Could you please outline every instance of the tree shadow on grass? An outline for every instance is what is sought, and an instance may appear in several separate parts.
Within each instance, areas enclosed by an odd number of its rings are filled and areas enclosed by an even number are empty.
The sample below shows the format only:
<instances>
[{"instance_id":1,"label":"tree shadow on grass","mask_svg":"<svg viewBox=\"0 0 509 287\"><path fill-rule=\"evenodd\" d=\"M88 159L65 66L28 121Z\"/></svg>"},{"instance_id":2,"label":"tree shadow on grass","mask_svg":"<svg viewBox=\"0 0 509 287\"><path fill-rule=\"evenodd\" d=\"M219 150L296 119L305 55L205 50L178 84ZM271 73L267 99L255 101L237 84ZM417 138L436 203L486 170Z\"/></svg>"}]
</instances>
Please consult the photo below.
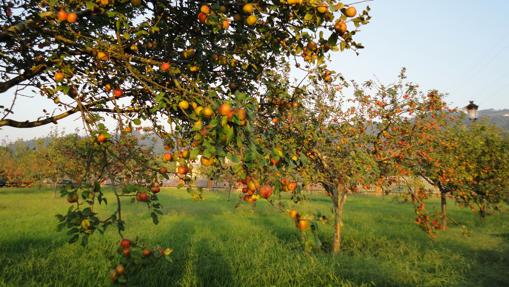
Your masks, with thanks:
<instances>
[{"instance_id":1,"label":"tree shadow on grass","mask_svg":"<svg viewBox=\"0 0 509 287\"><path fill-rule=\"evenodd\" d=\"M197 256L194 263L195 272L197 279L197 286L215 286L219 287L228 286L239 286L233 280L230 266L224 257L211 243L206 240L201 240L195 244Z\"/></svg>"},{"instance_id":2,"label":"tree shadow on grass","mask_svg":"<svg viewBox=\"0 0 509 287\"><path fill-rule=\"evenodd\" d=\"M163 232L161 232L157 239L157 243L163 248L169 247L174 250L170 257L170 262L163 259L157 260L155 264L143 267L142 272L138 272L134 274L129 273L129 285L134 286L183 286L180 284L185 270L185 261L190 252L190 246L188 243L191 239L195 231L195 228L189 220L183 219L174 224Z\"/></svg>"},{"instance_id":3,"label":"tree shadow on grass","mask_svg":"<svg viewBox=\"0 0 509 287\"><path fill-rule=\"evenodd\" d=\"M27 264L33 264L35 259L39 258L42 260L48 256L48 254L53 252L62 247L67 242L63 239L57 240L50 238L18 238L14 240L5 241L0 241L0 275L7 284L11 281L13 276L20 276L29 278L34 276L34 274L25 273L27 274L20 273L21 268L16 268L16 266L25 268ZM18 282L10 282L15 285L20 283ZM12 274L13 271L17 274ZM22 269L26 271L26 268Z\"/></svg>"},{"instance_id":4,"label":"tree shadow on grass","mask_svg":"<svg viewBox=\"0 0 509 287\"><path fill-rule=\"evenodd\" d=\"M300 242L300 235L298 230L292 222L288 222L285 220L280 220L280 218L274 218L274 215L258 215L255 217L249 218L249 221L253 223L253 225L263 228L266 232L271 234L275 236L279 241L282 245L287 246L301 250L302 246Z\"/></svg>"},{"instance_id":5,"label":"tree shadow on grass","mask_svg":"<svg viewBox=\"0 0 509 287\"><path fill-rule=\"evenodd\" d=\"M55 191L55 189L47 188L40 188L40 189L31 187L33 188L0 188L0 196L2 195L23 194L44 194L42 193L53 194ZM57 189L57 195L59 190L60 189Z\"/></svg>"},{"instance_id":6,"label":"tree shadow on grass","mask_svg":"<svg viewBox=\"0 0 509 287\"><path fill-rule=\"evenodd\" d=\"M205 239L197 241L193 239L199 231L199 224L193 221L184 219L170 227L167 232L162 233L158 239L160 245L164 247L171 247L174 251L170 257L171 261L159 260L152 266L145 266L140 273L130 275L129 280L129 286L233 286L232 278L229 266L223 256Z\"/></svg>"},{"instance_id":7,"label":"tree shadow on grass","mask_svg":"<svg viewBox=\"0 0 509 287\"><path fill-rule=\"evenodd\" d=\"M59 248L66 243L65 239L41 238L20 238L10 241L0 241L0 254L2 255L0 258L5 257L9 257L10 259L21 258L26 255L27 252L30 251L35 253L46 254L51 251Z\"/></svg>"},{"instance_id":8,"label":"tree shadow on grass","mask_svg":"<svg viewBox=\"0 0 509 287\"><path fill-rule=\"evenodd\" d=\"M163 208L162 210L165 215L194 216L206 216L219 215L223 213L228 210L228 207L223 205L218 205L213 203L196 201L190 200L183 200L177 203L169 202L171 203L163 202Z\"/></svg>"},{"instance_id":9,"label":"tree shadow on grass","mask_svg":"<svg viewBox=\"0 0 509 287\"><path fill-rule=\"evenodd\" d=\"M495 234L489 234L493 236L502 238L504 241L509 242L509 233L499 233Z\"/></svg>"},{"instance_id":10,"label":"tree shadow on grass","mask_svg":"<svg viewBox=\"0 0 509 287\"><path fill-rule=\"evenodd\" d=\"M509 286L509 277L506 275L509 274L509 246L501 246L498 250L486 249L478 249L470 248L468 245L455 240L448 240L443 243L442 248L446 248L455 253L462 256L469 263L468 270L463 275L467 282L472 282L471 285L480 286ZM502 234L505 240L507 240L507 234Z\"/></svg>"}]
</instances>

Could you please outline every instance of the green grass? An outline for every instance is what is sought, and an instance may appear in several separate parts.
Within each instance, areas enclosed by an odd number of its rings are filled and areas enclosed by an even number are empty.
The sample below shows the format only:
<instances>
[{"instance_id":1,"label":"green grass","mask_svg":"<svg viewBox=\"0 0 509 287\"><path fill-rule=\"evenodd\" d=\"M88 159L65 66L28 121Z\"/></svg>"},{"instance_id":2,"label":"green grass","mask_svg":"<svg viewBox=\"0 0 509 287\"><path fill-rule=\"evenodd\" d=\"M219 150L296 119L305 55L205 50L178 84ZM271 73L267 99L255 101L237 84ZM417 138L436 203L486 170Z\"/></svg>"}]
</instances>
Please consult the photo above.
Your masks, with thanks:
<instances>
[{"instance_id":1,"label":"green grass","mask_svg":"<svg viewBox=\"0 0 509 287\"><path fill-rule=\"evenodd\" d=\"M128 224L127 237L139 236L150 243L173 247L172 262L161 261L130 277L130 286L408 286L509 286L509 227L507 214L499 214L489 217L482 223L469 211L450 205L450 215L461 225L466 225L472 235L466 235L462 227L454 225L433 241L414 224L414 214L410 205L398 203L389 197L352 196L346 203L344 243L341 256L335 257L323 252L312 255L303 254L300 236L287 215L279 213L262 201L255 209L244 205L235 209L236 200L227 201L225 193L205 193L205 201L194 202L186 192L166 189L160 197L165 209L158 226L153 225L146 209L140 204L126 204L125 217ZM67 244L65 232L57 232L55 214L65 212L68 206L64 199L53 196L50 190L2 189L0 193L0 286L110 286L109 275L119 238L112 229L103 236L97 234L92 237L88 247ZM330 215L328 198L316 196L311 200L297 206L298 210L320 210ZM325 245L329 244L333 226L320 225L320 235Z\"/></svg>"}]
</instances>

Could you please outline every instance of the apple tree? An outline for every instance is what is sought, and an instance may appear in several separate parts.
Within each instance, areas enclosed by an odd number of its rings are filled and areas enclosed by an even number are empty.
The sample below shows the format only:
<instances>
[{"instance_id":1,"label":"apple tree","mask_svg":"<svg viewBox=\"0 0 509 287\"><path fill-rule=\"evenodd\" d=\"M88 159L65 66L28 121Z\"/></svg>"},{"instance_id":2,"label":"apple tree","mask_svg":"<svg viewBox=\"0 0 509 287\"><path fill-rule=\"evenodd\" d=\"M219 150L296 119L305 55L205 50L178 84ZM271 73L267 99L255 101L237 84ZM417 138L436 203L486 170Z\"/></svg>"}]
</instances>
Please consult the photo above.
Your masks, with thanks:
<instances>
[{"instance_id":1,"label":"apple tree","mask_svg":"<svg viewBox=\"0 0 509 287\"><path fill-rule=\"evenodd\" d=\"M340 253L344 206L348 195L370 186L388 184L387 177L408 175L412 171L403 164L407 158L413 158L417 138L432 127L422 124L422 120L442 113L447 107L443 104L441 95L435 92L425 93L420 92L417 85L406 82L404 72L396 83L388 85L381 85L372 81L361 84L347 82L338 75L334 75L329 83L323 84L320 80L324 74L317 73L310 75L310 85L293 89L292 97L301 99L304 104L282 114L283 122L271 125L267 123L261 126L274 128L274 134L284 138L288 145L297 147L297 158L303 155L305 164L297 164L296 168L301 181L305 183L320 183L331 199L334 218L335 233L332 242L332 250L335 254ZM317 227L310 223L322 219L320 215L314 218L301 218L296 214L295 219L298 227ZM354 94L350 98L344 95L350 87ZM421 201L420 196L414 196L414 200Z\"/></svg>"},{"instance_id":2,"label":"apple tree","mask_svg":"<svg viewBox=\"0 0 509 287\"><path fill-rule=\"evenodd\" d=\"M0 126L28 128L55 123L74 114L79 114L90 140L87 145L90 155L83 163L85 167L81 184L91 194L100 194L100 179L107 179L117 184L128 195L136 195L139 201L151 202L157 198L154 185L155 171L164 171L159 176L173 172L188 184L192 178L192 162L200 155L220 166L227 158L236 164L235 173L258 192L261 187L245 178L251 174L255 175L268 164L264 156L271 153L280 155L279 150L256 145L253 123L257 120L259 104L266 88L259 83L270 81L271 73L293 62L301 68L317 67L328 81L332 73L325 63L331 51L357 50L363 47L353 39L361 26L369 22L369 8L358 13L353 5L348 6L340 1L256 1L243 3L228 1L145 1L141 0L59 1L12 1L0 3L0 48L0 93L11 102L1 106ZM169 148L163 160L177 166L174 172L139 154L139 169L132 172L147 191L124 185L125 180L115 176L119 168L128 168L132 164L121 160L132 150L130 133L134 127L141 125L161 137ZM71 230L87 234L110 221L122 231L120 194L115 191L118 213L102 221L82 205L62 219ZM45 99L50 107L44 107L41 117L25 120L14 119L20 106L16 104L25 93ZM114 282L125 282L125 269L118 268ZM117 126L115 130L104 124L104 117L115 119ZM135 155L129 154L125 159L134 160ZM87 221L76 220L87 216ZM99 169L90 169L97 164Z\"/></svg>"},{"instance_id":3,"label":"apple tree","mask_svg":"<svg viewBox=\"0 0 509 287\"><path fill-rule=\"evenodd\" d=\"M451 198L458 204L469 207L473 210L477 210L483 218L489 210L497 208L497 204L501 202L508 187L507 174L508 170L507 139L503 132L493 124L486 120L476 121L466 124L463 116L456 114L450 114L446 123L441 122L441 127L428 135L429 140L427 145L420 148L417 153L421 156L417 160L418 164L413 167L416 175L420 176L439 190L441 197L441 217L440 228L444 230L447 228L447 197ZM437 124L437 119L429 118L429 124Z\"/></svg>"}]
</instances>

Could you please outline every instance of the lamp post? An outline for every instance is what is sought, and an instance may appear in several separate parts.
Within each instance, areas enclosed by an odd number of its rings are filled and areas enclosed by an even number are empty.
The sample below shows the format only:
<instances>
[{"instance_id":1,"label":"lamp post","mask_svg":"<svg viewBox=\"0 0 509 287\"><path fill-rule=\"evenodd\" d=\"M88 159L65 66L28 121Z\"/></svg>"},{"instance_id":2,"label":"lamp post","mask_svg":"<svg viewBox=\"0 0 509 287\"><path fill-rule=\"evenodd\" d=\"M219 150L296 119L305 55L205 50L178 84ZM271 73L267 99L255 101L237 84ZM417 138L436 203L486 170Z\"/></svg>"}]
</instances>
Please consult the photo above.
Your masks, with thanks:
<instances>
[{"instance_id":1,"label":"lamp post","mask_svg":"<svg viewBox=\"0 0 509 287\"><path fill-rule=\"evenodd\" d=\"M470 101L468 105L465 107L469 118L472 122L473 121L477 120L477 114L479 106L473 103L475 102L471 101Z\"/></svg>"}]
</instances>

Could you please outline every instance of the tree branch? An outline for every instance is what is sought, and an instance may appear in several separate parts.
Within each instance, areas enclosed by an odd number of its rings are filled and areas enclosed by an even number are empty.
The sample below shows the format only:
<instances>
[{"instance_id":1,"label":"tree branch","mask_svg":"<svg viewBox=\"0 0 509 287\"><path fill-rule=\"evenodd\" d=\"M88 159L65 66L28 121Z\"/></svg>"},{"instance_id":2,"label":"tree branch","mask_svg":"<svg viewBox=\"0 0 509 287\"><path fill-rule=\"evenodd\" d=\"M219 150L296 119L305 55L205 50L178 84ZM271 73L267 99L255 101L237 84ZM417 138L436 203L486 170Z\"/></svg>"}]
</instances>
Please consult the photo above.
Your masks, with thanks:
<instances>
[{"instance_id":1,"label":"tree branch","mask_svg":"<svg viewBox=\"0 0 509 287\"><path fill-rule=\"evenodd\" d=\"M57 124L58 121L67 117L79 111L79 106L69 110L55 116L48 117L40 120L32 121L19 121L8 119L0 120L0 127L5 126L20 128L31 128L45 125L51 123ZM123 113L127 113L134 112L134 110L121 110L117 111L113 109L105 108L89 108L88 111L93 112L118 113L118 112ZM86 106L87 107L93 106L95 104L91 104Z\"/></svg>"},{"instance_id":2,"label":"tree branch","mask_svg":"<svg viewBox=\"0 0 509 287\"><path fill-rule=\"evenodd\" d=\"M43 64L44 65L39 65L29 70L26 70L24 73L4 82L0 82L0 93L6 92L8 90L14 86L19 84L24 81L32 78L45 70L47 66Z\"/></svg>"}]
</instances>

